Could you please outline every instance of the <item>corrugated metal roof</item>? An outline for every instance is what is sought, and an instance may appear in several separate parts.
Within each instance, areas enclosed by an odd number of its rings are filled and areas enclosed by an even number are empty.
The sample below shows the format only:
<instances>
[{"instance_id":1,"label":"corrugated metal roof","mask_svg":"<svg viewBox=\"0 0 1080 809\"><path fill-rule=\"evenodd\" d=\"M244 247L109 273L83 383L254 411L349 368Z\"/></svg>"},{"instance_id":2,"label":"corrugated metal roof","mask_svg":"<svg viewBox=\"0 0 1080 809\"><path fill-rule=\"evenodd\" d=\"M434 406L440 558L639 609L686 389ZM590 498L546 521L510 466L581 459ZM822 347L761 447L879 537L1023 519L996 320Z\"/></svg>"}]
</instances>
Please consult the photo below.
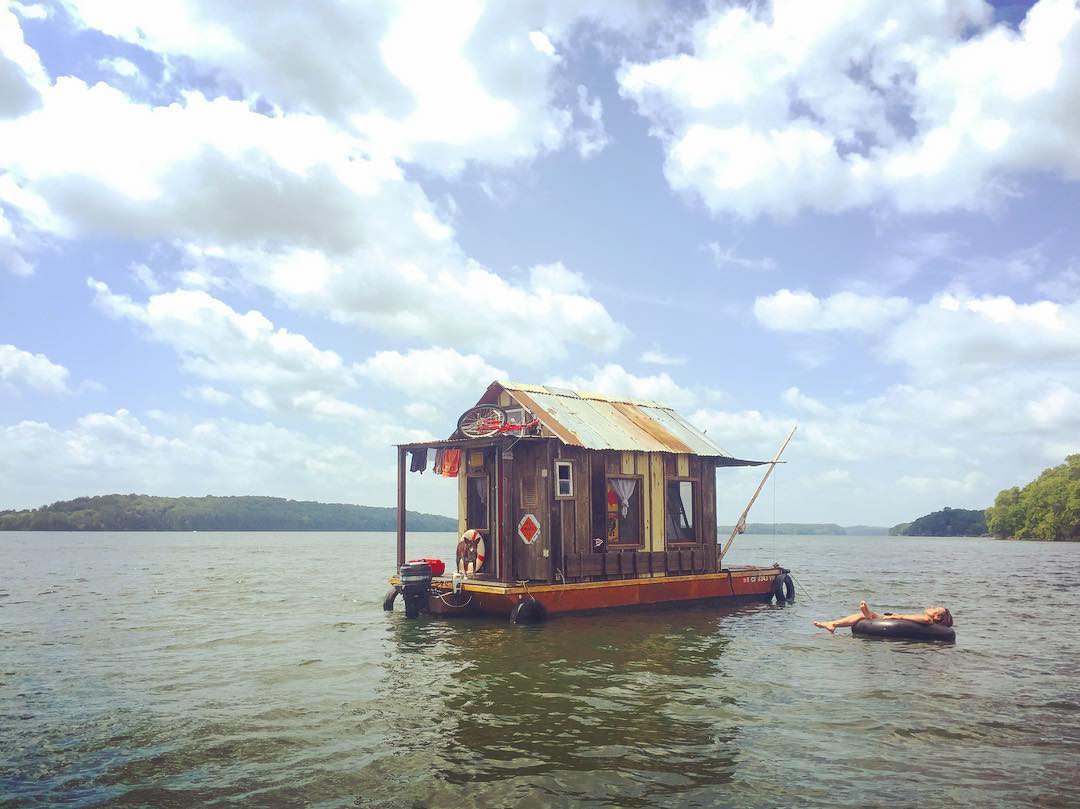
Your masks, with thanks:
<instances>
[{"instance_id":1,"label":"corrugated metal roof","mask_svg":"<svg viewBox=\"0 0 1080 809\"><path fill-rule=\"evenodd\" d=\"M503 382L497 383L534 414L548 431L567 444L585 448L655 452L686 453L705 456L732 458L730 454L718 446L671 409L652 401L638 401L558 388Z\"/></svg>"}]
</instances>

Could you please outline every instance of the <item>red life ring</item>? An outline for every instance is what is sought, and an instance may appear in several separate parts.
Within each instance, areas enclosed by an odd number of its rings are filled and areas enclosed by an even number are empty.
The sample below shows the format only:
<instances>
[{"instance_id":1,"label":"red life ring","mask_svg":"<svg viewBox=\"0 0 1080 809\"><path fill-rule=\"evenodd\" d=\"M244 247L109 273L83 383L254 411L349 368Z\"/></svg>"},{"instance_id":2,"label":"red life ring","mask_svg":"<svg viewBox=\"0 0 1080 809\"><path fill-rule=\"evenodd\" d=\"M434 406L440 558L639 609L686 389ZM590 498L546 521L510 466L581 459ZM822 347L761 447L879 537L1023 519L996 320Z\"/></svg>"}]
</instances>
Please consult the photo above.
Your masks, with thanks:
<instances>
[{"instance_id":1,"label":"red life ring","mask_svg":"<svg viewBox=\"0 0 1080 809\"><path fill-rule=\"evenodd\" d=\"M468 529L463 534L457 548L457 570L464 573L468 571L468 567L472 563L474 573L480 572L486 559L486 549L484 540L480 532L474 529Z\"/></svg>"}]
</instances>

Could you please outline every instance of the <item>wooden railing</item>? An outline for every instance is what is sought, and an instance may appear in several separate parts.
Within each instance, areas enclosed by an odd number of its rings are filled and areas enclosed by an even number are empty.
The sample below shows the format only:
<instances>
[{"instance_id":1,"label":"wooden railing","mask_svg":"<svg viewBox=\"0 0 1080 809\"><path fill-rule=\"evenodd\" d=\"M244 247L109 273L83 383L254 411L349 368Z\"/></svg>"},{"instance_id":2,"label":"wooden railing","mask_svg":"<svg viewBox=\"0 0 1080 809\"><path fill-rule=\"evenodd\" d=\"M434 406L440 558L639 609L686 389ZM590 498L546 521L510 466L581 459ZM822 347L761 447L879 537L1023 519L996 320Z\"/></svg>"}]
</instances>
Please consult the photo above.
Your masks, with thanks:
<instances>
[{"instance_id":1,"label":"wooden railing","mask_svg":"<svg viewBox=\"0 0 1080 809\"><path fill-rule=\"evenodd\" d=\"M672 575L712 572L716 569L715 552L710 556L706 548L699 547L655 552L627 551L564 555L562 571L566 581L630 578L643 576Z\"/></svg>"}]
</instances>

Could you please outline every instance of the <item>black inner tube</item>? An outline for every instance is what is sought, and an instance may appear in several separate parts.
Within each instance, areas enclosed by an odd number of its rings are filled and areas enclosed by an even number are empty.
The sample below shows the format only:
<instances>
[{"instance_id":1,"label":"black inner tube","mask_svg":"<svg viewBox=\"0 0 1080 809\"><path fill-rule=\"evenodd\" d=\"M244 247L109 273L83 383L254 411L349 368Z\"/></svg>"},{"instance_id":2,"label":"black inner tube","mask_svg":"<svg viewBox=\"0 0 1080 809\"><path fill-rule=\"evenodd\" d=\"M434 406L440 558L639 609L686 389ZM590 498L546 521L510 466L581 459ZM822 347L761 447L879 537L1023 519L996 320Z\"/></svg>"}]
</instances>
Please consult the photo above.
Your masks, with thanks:
<instances>
[{"instance_id":1,"label":"black inner tube","mask_svg":"<svg viewBox=\"0 0 1080 809\"><path fill-rule=\"evenodd\" d=\"M852 634L868 637L900 638L914 640L955 641L955 630L951 627L947 627L941 624L925 624L912 621L892 619L862 619L851 626Z\"/></svg>"}]
</instances>

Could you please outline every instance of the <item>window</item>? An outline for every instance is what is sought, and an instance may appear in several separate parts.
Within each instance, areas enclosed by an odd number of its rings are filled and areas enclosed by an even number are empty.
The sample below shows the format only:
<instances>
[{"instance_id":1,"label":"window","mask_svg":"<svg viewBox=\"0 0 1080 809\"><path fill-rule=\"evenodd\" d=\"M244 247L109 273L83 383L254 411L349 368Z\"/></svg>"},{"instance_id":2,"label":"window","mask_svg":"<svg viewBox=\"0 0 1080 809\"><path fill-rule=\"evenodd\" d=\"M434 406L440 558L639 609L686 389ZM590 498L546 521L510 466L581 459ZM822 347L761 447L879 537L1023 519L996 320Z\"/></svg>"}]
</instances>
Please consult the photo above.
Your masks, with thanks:
<instances>
[{"instance_id":1,"label":"window","mask_svg":"<svg viewBox=\"0 0 1080 809\"><path fill-rule=\"evenodd\" d=\"M606 504L607 530L607 542L609 546L628 545L640 545L642 541L642 501L641 497L642 481L641 477L612 477L607 479Z\"/></svg>"},{"instance_id":2,"label":"window","mask_svg":"<svg viewBox=\"0 0 1080 809\"><path fill-rule=\"evenodd\" d=\"M555 467L556 474L555 479L556 490L555 491L556 498L574 498L573 469L572 461L555 461Z\"/></svg>"},{"instance_id":3,"label":"window","mask_svg":"<svg viewBox=\"0 0 1080 809\"><path fill-rule=\"evenodd\" d=\"M666 484L666 507L665 540L673 542L698 541L695 507L697 501L695 489L697 484L693 481L683 480L669 480Z\"/></svg>"},{"instance_id":4,"label":"window","mask_svg":"<svg viewBox=\"0 0 1080 809\"><path fill-rule=\"evenodd\" d=\"M488 506L489 494L489 478L485 475L469 475L467 479L466 504L466 527L483 531L489 530L489 510Z\"/></svg>"}]
</instances>

